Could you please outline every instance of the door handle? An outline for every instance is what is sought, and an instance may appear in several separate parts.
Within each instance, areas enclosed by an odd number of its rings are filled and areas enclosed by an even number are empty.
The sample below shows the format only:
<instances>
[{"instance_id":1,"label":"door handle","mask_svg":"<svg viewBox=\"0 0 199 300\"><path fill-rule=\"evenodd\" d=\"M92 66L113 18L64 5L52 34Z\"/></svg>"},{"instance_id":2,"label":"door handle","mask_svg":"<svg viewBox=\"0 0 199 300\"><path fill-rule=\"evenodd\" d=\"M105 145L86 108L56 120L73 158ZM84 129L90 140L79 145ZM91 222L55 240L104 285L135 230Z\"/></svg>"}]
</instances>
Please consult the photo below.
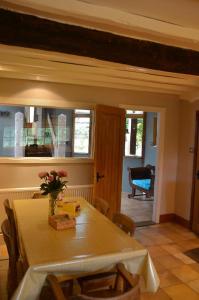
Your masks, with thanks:
<instances>
[{"instance_id":1,"label":"door handle","mask_svg":"<svg viewBox=\"0 0 199 300\"><path fill-rule=\"evenodd\" d=\"M98 171L96 174L96 179L98 183L100 179L104 178L104 175L100 175Z\"/></svg>"},{"instance_id":2,"label":"door handle","mask_svg":"<svg viewBox=\"0 0 199 300\"><path fill-rule=\"evenodd\" d=\"M196 177L199 181L199 169L196 174Z\"/></svg>"}]
</instances>

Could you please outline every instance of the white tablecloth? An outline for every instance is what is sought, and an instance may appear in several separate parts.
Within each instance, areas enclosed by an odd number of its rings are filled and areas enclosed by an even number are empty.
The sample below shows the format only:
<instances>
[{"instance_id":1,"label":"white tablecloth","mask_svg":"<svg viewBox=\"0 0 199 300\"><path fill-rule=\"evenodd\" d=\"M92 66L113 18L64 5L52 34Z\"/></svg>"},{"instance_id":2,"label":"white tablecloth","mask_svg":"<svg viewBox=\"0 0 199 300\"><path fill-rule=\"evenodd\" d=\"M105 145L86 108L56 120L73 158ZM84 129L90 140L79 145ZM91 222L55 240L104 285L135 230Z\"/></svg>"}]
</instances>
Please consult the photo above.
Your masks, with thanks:
<instances>
[{"instance_id":1,"label":"white tablecloth","mask_svg":"<svg viewBox=\"0 0 199 300\"><path fill-rule=\"evenodd\" d=\"M23 300L33 300L38 298L46 277L48 273L65 274L69 276L79 276L113 267L118 262L123 262L128 270L133 273L141 274L145 280L145 291L157 292L159 284L159 279L147 250L142 247L136 240L126 234L117 227L109 220L98 212L83 199L79 198L82 210L77 220L76 228L59 231L54 230L48 223L47 219L48 211L48 199L18 200L13 202L19 237L21 242L21 251L25 257L29 266L25 275L21 283L15 293L12 299Z\"/></svg>"}]
</instances>

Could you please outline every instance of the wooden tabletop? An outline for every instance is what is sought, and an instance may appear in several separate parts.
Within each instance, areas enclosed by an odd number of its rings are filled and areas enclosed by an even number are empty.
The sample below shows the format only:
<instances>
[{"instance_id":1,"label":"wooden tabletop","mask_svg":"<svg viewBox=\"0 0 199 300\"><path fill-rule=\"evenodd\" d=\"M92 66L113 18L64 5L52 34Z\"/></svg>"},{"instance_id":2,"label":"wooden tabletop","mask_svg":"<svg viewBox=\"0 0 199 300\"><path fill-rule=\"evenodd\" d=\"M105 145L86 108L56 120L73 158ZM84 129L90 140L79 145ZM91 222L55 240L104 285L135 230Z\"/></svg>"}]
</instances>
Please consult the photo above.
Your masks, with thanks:
<instances>
[{"instance_id":1,"label":"wooden tabletop","mask_svg":"<svg viewBox=\"0 0 199 300\"><path fill-rule=\"evenodd\" d=\"M29 266L47 263L51 263L63 261L71 261L71 260L97 256L132 251L139 252L144 249L139 243L122 231L107 218L100 213L83 198L74 198L80 202L81 208L80 214L76 219L76 227L71 229L66 229L61 231L57 231L48 224L48 198L43 198L41 199L33 199L13 200L13 206L17 224L18 232L26 257Z\"/></svg>"}]
</instances>

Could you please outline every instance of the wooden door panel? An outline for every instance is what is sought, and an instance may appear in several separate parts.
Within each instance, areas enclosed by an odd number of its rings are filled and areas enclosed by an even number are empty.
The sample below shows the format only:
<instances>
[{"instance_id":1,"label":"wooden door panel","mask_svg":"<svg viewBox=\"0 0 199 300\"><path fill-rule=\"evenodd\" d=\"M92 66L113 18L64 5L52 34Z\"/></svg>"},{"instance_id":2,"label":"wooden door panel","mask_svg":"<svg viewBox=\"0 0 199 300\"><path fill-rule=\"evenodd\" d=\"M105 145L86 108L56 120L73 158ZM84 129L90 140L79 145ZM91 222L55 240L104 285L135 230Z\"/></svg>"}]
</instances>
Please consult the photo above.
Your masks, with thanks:
<instances>
[{"instance_id":1,"label":"wooden door panel","mask_svg":"<svg viewBox=\"0 0 199 300\"><path fill-rule=\"evenodd\" d=\"M96 119L95 142L95 162L94 175L95 179L94 184L94 196L102 198L108 202L110 206L110 216L115 212L120 210L121 192L122 165L124 145L125 127L125 112L123 109L99 105L96 109ZM97 181L96 176L97 172L104 177Z\"/></svg>"},{"instance_id":2,"label":"wooden door panel","mask_svg":"<svg viewBox=\"0 0 199 300\"><path fill-rule=\"evenodd\" d=\"M199 234L199 112L197 112L196 115L196 123L195 142L195 146L194 163L193 180L192 199L191 219L192 223L192 229L194 232Z\"/></svg>"}]
</instances>

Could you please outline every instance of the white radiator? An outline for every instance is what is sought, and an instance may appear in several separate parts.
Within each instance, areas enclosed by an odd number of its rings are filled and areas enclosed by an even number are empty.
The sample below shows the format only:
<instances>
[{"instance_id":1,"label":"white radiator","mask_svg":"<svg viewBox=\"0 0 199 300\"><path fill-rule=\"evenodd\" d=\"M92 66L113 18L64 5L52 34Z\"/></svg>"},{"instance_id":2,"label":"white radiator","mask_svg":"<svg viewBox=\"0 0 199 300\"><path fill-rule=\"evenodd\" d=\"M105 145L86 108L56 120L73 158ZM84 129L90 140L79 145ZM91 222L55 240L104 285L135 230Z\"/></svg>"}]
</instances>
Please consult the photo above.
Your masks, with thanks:
<instances>
[{"instance_id":1,"label":"white radiator","mask_svg":"<svg viewBox=\"0 0 199 300\"><path fill-rule=\"evenodd\" d=\"M4 209L3 203L5 199L13 200L20 199L27 199L31 198L34 192L39 190L39 188L35 187L31 187L27 188L16 188L4 189L0 189L0 225L2 222L6 217L6 215ZM67 186L65 193L66 196L75 197L84 197L88 202L92 203L93 191L93 185L78 185L74 186Z\"/></svg>"}]
</instances>

